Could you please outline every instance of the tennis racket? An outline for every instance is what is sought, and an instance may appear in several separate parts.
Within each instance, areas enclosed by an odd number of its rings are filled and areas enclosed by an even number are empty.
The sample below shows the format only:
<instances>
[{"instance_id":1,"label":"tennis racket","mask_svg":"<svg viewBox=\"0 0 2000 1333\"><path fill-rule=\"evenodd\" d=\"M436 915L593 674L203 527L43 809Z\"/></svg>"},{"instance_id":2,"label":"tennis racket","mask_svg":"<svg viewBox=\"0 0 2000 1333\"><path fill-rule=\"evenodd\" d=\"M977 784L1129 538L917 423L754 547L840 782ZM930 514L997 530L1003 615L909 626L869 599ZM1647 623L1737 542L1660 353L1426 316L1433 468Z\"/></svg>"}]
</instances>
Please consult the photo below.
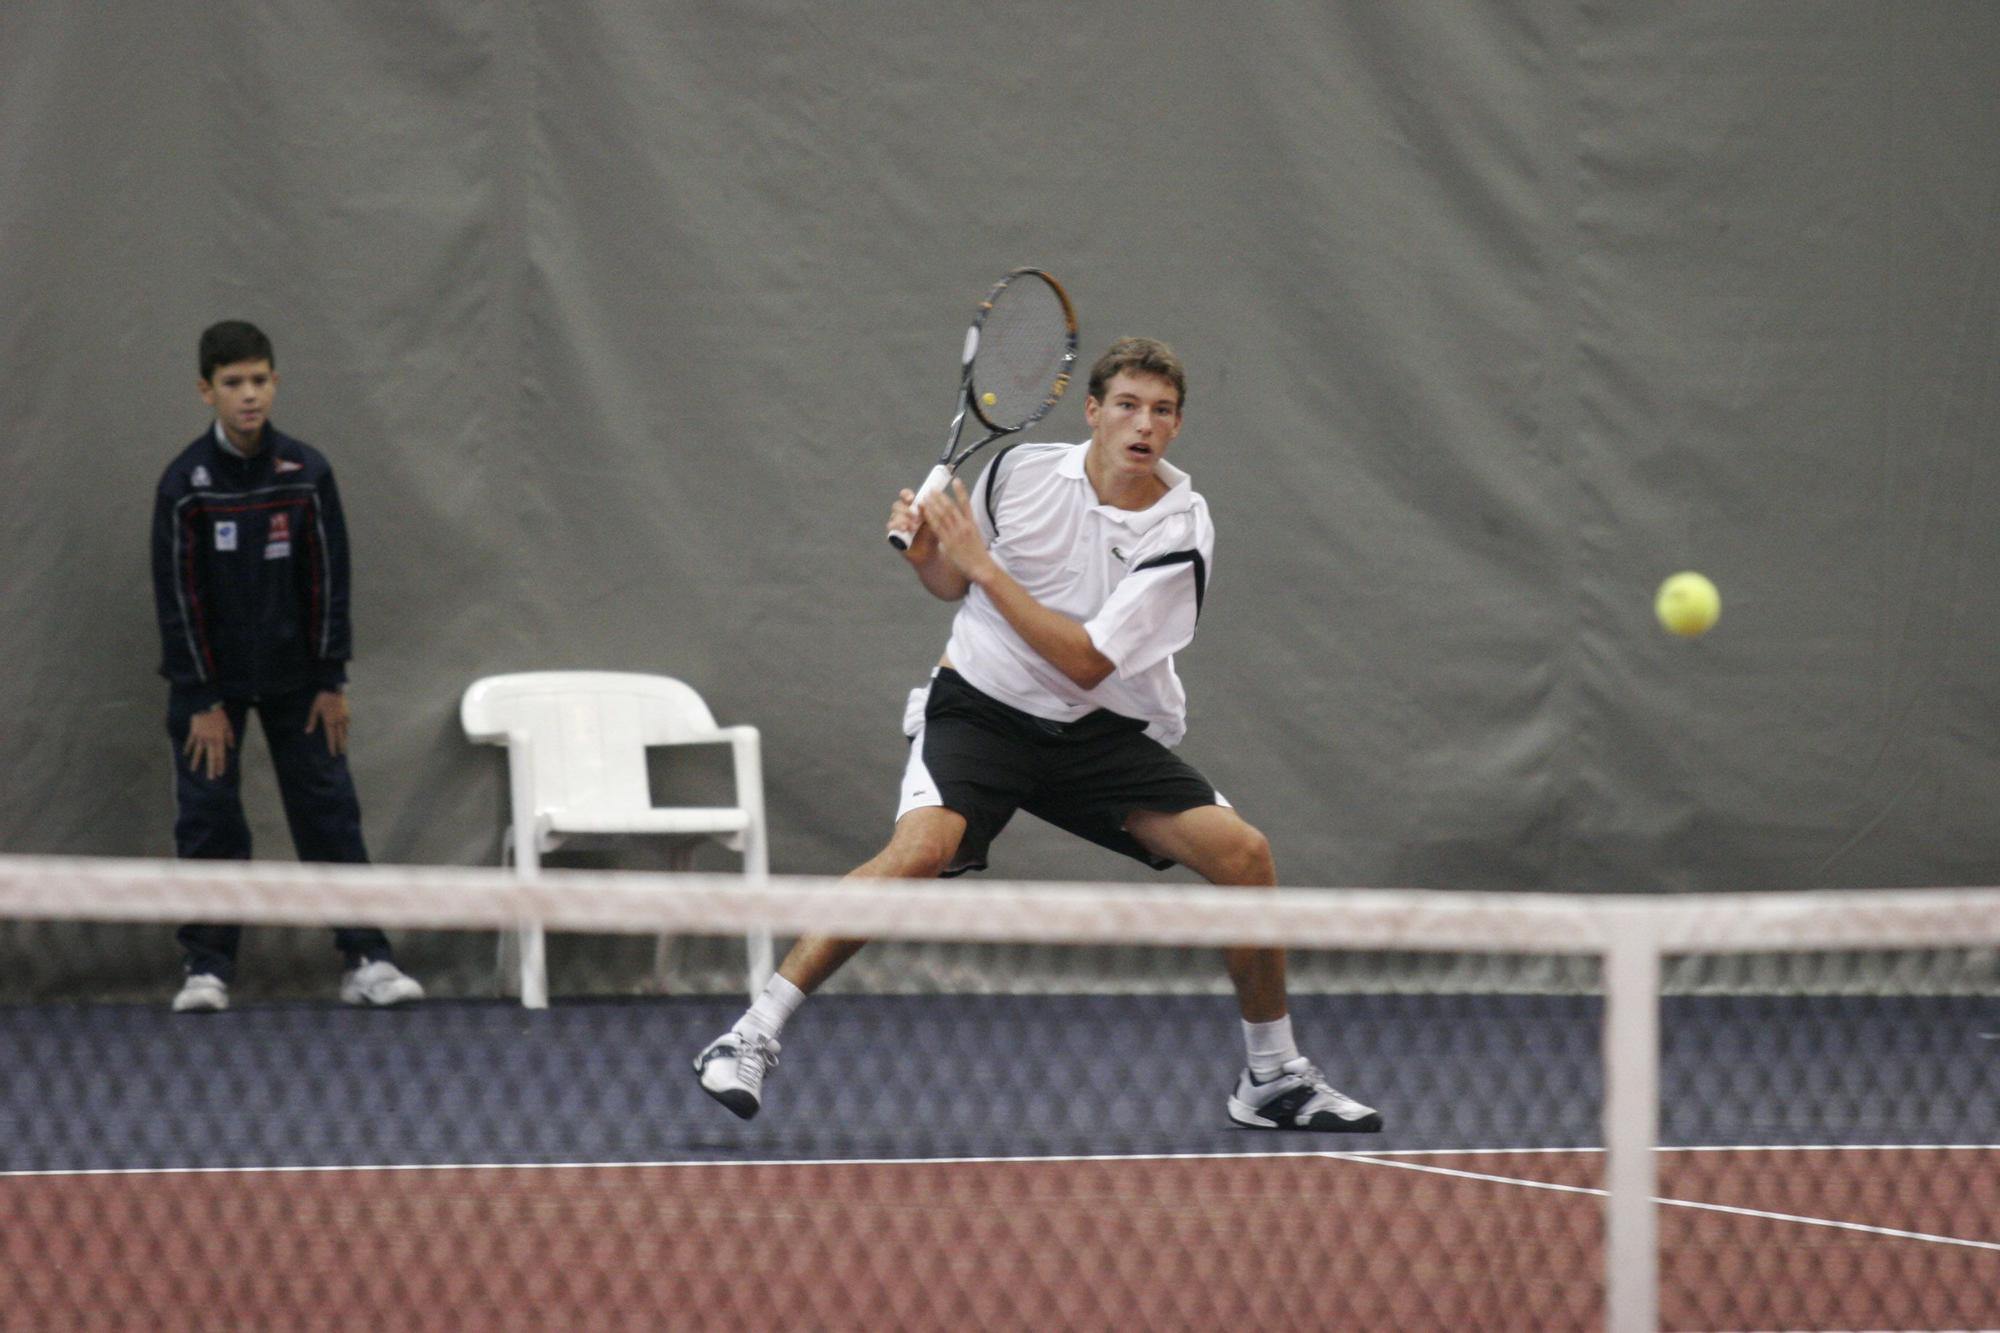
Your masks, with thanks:
<instances>
[{"instance_id":1,"label":"tennis racket","mask_svg":"<svg viewBox=\"0 0 2000 1333\"><path fill-rule=\"evenodd\" d=\"M1053 408L1068 386L1078 347L1077 319L1068 294L1055 278L1041 269L1022 267L1003 276L980 304L965 337L957 408L941 458L916 493L914 509L949 484L959 467L985 446L1034 424ZM968 413L990 433L965 448L959 446ZM899 550L908 548L914 530L891 530L887 539Z\"/></svg>"}]
</instances>

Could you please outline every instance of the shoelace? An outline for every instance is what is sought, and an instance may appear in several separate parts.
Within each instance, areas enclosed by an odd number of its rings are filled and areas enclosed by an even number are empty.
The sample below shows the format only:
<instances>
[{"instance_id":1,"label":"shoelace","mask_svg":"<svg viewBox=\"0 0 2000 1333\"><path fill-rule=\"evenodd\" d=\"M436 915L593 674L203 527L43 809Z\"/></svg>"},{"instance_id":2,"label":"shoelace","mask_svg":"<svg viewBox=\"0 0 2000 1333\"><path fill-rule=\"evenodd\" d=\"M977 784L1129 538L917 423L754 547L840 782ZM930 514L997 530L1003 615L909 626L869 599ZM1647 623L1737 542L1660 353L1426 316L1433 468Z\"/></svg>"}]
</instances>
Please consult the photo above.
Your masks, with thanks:
<instances>
[{"instance_id":1,"label":"shoelace","mask_svg":"<svg viewBox=\"0 0 2000 1333\"><path fill-rule=\"evenodd\" d=\"M1300 1068L1286 1070L1301 1079L1304 1084L1319 1095L1328 1097L1338 1106L1360 1108L1361 1104L1332 1086L1322 1071L1314 1064L1307 1062Z\"/></svg>"},{"instance_id":2,"label":"shoelace","mask_svg":"<svg viewBox=\"0 0 2000 1333\"><path fill-rule=\"evenodd\" d=\"M765 1073L777 1067L779 1048L776 1042L758 1033L737 1032L737 1059L739 1074L760 1082Z\"/></svg>"}]
</instances>

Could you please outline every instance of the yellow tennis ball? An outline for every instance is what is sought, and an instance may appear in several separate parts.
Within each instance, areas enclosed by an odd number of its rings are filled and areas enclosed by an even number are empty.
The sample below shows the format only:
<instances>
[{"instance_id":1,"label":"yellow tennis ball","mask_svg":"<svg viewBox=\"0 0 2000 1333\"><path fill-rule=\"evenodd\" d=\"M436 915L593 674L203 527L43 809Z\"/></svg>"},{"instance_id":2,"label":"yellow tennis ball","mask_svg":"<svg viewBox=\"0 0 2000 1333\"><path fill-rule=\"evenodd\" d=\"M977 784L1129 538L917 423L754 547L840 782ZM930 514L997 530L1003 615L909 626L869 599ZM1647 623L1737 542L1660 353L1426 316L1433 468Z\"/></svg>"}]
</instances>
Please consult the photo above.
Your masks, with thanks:
<instances>
[{"instance_id":1,"label":"yellow tennis ball","mask_svg":"<svg viewBox=\"0 0 2000 1333\"><path fill-rule=\"evenodd\" d=\"M997 404L997 397L995 393L988 391L982 395L982 401L983 405L991 407Z\"/></svg>"},{"instance_id":2,"label":"yellow tennis ball","mask_svg":"<svg viewBox=\"0 0 2000 1333\"><path fill-rule=\"evenodd\" d=\"M1696 637L1708 631L1719 619L1721 604L1718 590L1708 578L1697 572L1685 571L1669 576L1661 585L1656 596L1655 611L1661 625L1670 632L1683 637Z\"/></svg>"}]
</instances>

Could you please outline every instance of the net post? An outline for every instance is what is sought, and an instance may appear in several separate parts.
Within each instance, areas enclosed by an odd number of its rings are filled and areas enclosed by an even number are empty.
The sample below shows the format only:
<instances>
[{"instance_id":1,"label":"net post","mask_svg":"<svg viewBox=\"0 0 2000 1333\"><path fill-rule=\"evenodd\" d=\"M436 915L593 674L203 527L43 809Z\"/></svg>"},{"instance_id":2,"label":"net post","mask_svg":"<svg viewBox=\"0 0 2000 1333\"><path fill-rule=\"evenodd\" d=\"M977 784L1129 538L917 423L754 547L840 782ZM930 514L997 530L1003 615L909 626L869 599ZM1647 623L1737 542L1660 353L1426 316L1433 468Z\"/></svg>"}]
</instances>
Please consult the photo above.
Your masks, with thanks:
<instances>
[{"instance_id":1,"label":"net post","mask_svg":"<svg viewBox=\"0 0 2000 1333\"><path fill-rule=\"evenodd\" d=\"M1606 1328L1612 1333L1651 1333L1658 1328L1658 1263L1655 1195L1659 1092L1661 956L1648 913L1622 911L1604 955L1604 1122L1606 1206Z\"/></svg>"}]
</instances>

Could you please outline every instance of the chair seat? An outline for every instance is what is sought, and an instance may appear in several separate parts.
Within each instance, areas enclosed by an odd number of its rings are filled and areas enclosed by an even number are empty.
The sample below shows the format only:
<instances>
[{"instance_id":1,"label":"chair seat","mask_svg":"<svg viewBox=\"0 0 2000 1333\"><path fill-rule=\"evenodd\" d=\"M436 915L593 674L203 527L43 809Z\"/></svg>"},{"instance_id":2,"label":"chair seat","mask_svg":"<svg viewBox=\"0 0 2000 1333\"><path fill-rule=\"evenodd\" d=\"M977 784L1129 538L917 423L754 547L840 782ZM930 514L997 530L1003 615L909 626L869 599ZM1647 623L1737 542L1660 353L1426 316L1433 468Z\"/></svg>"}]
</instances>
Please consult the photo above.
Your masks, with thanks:
<instances>
[{"instance_id":1,"label":"chair seat","mask_svg":"<svg viewBox=\"0 0 2000 1333\"><path fill-rule=\"evenodd\" d=\"M734 834L748 830L751 820L747 811L737 808L678 807L669 809L652 809L621 811L599 809L568 811L559 809L543 812L539 819L546 831L569 834L630 834L685 835Z\"/></svg>"}]
</instances>

